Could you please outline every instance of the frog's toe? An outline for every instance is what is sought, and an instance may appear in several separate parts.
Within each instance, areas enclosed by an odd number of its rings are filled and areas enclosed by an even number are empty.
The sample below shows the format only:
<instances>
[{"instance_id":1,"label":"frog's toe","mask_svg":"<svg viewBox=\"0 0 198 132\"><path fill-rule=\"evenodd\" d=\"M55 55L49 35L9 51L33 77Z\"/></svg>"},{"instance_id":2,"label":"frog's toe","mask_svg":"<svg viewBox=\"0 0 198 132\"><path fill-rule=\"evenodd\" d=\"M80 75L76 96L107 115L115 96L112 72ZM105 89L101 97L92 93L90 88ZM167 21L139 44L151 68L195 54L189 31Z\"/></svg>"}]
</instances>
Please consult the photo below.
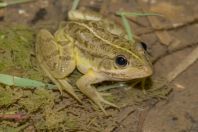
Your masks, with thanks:
<instances>
[{"instance_id":1,"label":"frog's toe","mask_svg":"<svg viewBox=\"0 0 198 132\"><path fill-rule=\"evenodd\" d=\"M106 100L101 96L104 95L104 93L100 94L102 93L97 92L96 96L90 98L99 106L99 108L104 112L107 116L107 114L104 108L101 103L102 102L103 103L111 106L119 109L120 108L116 105ZM105 92L105 96L107 95Z\"/></svg>"},{"instance_id":2,"label":"frog's toe","mask_svg":"<svg viewBox=\"0 0 198 132\"><path fill-rule=\"evenodd\" d=\"M61 93L62 91L63 93L63 90L70 94L71 95L81 104L82 104L82 102L79 98L75 92L73 88L67 81L59 79L58 81L59 81L61 85L58 86L60 87L58 87Z\"/></svg>"},{"instance_id":3,"label":"frog's toe","mask_svg":"<svg viewBox=\"0 0 198 132\"><path fill-rule=\"evenodd\" d=\"M119 107L114 104L108 101L103 98L103 95L108 95L105 93L106 94L98 92L94 86L91 84L93 84L103 81L104 78L99 74L94 72L91 70L89 71L76 82L77 87L79 88L81 92L91 99L95 104L99 106L100 109L107 115L107 114L102 104L103 103L109 105L113 107L117 108Z\"/></svg>"},{"instance_id":4,"label":"frog's toe","mask_svg":"<svg viewBox=\"0 0 198 132\"><path fill-rule=\"evenodd\" d=\"M62 87L58 87L59 93L60 91L61 97L63 94L63 88Z\"/></svg>"},{"instance_id":5,"label":"frog's toe","mask_svg":"<svg viewBox=\"0 0 198 132\"><path fill-rule=\"evenodd\" d=\"M74 89L70 89L66 87L61 88L63 92L63 90L64 90L71 95L81 104L82 104L82 101L81 100L73 90Z\"/></svg>"}]
</instances>

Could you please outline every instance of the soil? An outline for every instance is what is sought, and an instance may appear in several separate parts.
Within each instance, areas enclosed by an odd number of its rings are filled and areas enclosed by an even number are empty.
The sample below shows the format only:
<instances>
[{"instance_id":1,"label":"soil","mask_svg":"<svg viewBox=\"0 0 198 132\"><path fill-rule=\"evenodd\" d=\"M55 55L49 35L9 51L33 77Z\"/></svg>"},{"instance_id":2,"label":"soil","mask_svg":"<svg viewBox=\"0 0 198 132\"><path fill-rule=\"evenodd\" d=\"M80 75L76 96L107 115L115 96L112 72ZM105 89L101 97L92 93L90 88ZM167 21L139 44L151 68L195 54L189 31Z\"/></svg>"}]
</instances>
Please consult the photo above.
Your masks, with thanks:
<instances>
[{"instance_id":1,"label":"soil","mask_svg":"<svg viewBox=\"0 0 198 132\"><path fill-rule=\"evenodd\" d=\"M113 89L109 91L116 97L108 98L120 106L120 110L105 106L110 116L106 116L88 99L78 92L83 101L83 105L78 104L75 100L65 93L61 96L59 92L55 90L48 90L38 89L34 90L22 89L14 87L11 88L1 84L0 92L4 94L0 95L0 114L11 113L18 114L22 114L29 117L24 119L14 120L0 119L0 131L54 131L87 131L95 132L99 131L104 132L198 132L198 62L196 61L176 78L170 83L166 85L165 94L158 93L155 97L152 93L149 97L149 90L144 94L140 89L139 91L128 88ZM113 19L117 24L122 25L120 17L115 15L115 12L121 10L133 12L154 12L162 14L164 17L129 17L130 22L133 32L136 34L147 44L149 53L153 62L154 70L154 74L151 79L158 80L166 76L175 69L178 64L186 58L198 45L198 18L197 14L198 10L198 4L197 0L122 0L80 0L79 7L89 8L101 13L105 16ZM49 79L41 72L35 59L34 48L35 35L41 28L45 28L51 31L55 31L60 23L67 20L67 13L72 7L72 0L38 0L31 2L10 6L0 9L0 20L1 30L7 31L6 27L16 27L15 30L19 31L19 25L23 25L23 31L24 28L32 31L32 38L26 39L31 45L31 49L26 47L30 52L22 52L30 56L32 66L25 65L26 71L20 70L16 67L0 71L3 73L36 79L51 83ZM1 101L2 96L11 98L6 105L1 105ZM139 92L142 98L134 98L134 92ZM29 67L37 69L33 72L27 68L31 68ZM161 100L158 95L160 95L166 98ZM0 55L4 52L0 46ZM34 73L39 76L29 76ZM173 89L169 93L166 90ZM11 95L5 94L10 92Z\"/></svg>"}]
</instances>

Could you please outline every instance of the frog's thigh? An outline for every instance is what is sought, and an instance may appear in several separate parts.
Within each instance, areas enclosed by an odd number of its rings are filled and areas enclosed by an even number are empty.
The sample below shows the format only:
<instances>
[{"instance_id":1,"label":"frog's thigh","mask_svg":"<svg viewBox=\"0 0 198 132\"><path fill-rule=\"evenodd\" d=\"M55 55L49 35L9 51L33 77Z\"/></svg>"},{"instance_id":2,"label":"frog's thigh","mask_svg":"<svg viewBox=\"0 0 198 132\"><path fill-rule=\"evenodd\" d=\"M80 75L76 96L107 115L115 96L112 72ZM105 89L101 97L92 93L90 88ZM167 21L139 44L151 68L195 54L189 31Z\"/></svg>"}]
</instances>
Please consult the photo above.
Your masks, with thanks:
<instances>
[{"instance_id":1,"label":"frog's thigh","mask_svg":"<svg viewBox=\"0 0 198 132\"><path fill-rule=\"evenodd\" d=\"M93 84L104 81L104 79L99 74L94 72L91 70L90 69L87 73L78 80L77 81L76 83L81 92L85 94L87 96L99 106L102 111L106 114L107 114L101 103L102 102L111 106L116 107L118 107L115 104L111 103L103 98L101 94L97 91L95 87L91 85Z\"/></svg>"},{"instance_id":2,"label":"frog's thigh","mask_svg":"<svg viewBox=\"0 0 198 132\"><path fill-rule=\"evenodd\" d=\"M71 50L73 47L72 43L66 39L62 40L57 40L49 31L45 30L41 30L37 38L36 48L37 56L39 56L41 60L41 63L45 63L55 78L63 78L71 73L75 68L75 62L73 52L73 50Z\"/></svg>"},{"instance_id":3,"label":"frog's thigh","mask_svg":"<svg viewBox=\"0 0 198 132\"><path fill-rule=\"evenodd\" d=\"M66 48L64 47L62 48L64 41L61 42L61 44L58 43L54 37L49 31L45 30L41 30L37 38L36 46L37 58L41 66L41 67L52 81L57 85L61 92L63 88L65 90L74 97L80 102L80 100L75 93L71 85L66 81L65 77L71 73L75 68L75 62L71 60L72 56L69 54L64 54L62 55L58 54L62 51L59 51ZM68 53L67 51L64 52ZM67 59L69 58L70 60Z\"/></svg>"}]
</instances>

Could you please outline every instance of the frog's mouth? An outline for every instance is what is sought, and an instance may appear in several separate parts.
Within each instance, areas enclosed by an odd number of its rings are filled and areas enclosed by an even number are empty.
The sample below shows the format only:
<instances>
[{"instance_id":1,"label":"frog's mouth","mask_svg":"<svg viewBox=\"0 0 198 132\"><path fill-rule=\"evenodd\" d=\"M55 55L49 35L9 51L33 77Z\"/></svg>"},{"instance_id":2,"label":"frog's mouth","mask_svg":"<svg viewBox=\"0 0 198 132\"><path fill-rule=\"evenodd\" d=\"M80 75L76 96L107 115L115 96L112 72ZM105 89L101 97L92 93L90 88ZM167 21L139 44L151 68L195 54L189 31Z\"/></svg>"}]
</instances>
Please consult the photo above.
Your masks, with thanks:
<instances>
[{"instance_id":1,"label":"frog's mouth","mask_svg":"<svg viewBox=\"0 0 198 132\"><path fill-rule=\"evenodd\" d=\"M105 71L105 75L111 80L118 81L124 81L136 79L143 78L145 78L152 75L153 73L153 71L151 67L148 67L144 66L146 67L141 67L141 69L136 68L132 68L120 70L112 71Z\"/></svg>"}]
</instances>

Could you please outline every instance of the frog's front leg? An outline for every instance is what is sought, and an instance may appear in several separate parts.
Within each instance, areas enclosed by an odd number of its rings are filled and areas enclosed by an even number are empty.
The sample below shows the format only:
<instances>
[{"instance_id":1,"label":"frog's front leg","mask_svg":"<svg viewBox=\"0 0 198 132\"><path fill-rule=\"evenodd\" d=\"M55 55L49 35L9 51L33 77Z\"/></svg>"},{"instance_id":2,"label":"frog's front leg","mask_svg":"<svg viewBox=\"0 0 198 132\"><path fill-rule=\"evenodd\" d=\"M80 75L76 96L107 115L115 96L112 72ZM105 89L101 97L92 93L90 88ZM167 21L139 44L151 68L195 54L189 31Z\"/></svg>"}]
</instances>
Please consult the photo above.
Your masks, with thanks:
<instances>
[{"instance_id":1,"label":"frog's front leg","mask_svg":"<svg viewBox=\"0 0 198 132\"><path fill-rule=\"evenodd\" d=\"M97 83L104 81L105 79L101 74L97 73L92 70L89 70L87 73L78 80L77 81L76 83L81 92L90 98L93 102L97 104L103 112L107 115L107 114L101 103L102 102L108 105L118 108L119 107L114 104L106 100L101 96L105 94L103 93L99 93L94 86L91 85Z\"/></svg>"}]
</instances>

